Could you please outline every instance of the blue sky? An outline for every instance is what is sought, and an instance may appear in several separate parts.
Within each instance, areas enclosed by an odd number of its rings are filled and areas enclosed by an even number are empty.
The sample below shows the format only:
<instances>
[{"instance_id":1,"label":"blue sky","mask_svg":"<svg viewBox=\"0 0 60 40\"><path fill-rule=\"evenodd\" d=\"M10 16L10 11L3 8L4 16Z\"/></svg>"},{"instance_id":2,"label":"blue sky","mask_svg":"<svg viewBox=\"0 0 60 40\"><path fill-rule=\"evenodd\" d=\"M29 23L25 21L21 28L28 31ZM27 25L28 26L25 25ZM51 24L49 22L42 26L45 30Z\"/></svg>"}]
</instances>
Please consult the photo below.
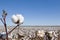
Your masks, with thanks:
<instances>
[{"instance_id":1,"label":"blue sky","mask_svg":"<svg viewBox=\"0 0 60 40\"><path fill-rule=\"evenodd\" d=\"M60 25L60 0L0 0L0 17L1 19L2 11L4 8L8 14L7 19L7 24L9 25L13 25L12 21L11 20L11 16L14 14L22 14L24 17L25 18L23 26L24 25ZM1 21L0 20L0 25L2 25Z\"/></svg>"}]
</instances>

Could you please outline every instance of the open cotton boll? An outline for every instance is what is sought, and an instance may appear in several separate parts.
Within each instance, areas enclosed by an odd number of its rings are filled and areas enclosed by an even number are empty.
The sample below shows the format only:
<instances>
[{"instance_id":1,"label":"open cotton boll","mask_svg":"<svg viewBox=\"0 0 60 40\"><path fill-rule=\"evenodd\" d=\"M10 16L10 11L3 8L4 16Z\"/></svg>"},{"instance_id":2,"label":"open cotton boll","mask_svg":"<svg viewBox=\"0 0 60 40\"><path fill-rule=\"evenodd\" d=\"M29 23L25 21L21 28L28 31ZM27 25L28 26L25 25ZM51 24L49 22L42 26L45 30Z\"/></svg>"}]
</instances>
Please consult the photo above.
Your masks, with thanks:
<instances>
[{"instance_id":1,"label":"open cotton boll","mask_svg":"<svg viewBox=\"0 0 60 40\"><path fill-rule=\"evenodd\" d=\"M37 36L44 37L45 33L42 29L41 31L39 30L37 34Z\"/></svg>"},{"instance_id":2,"label":"open cotton boll","mask_svg":"<svg viewBox=\"0 0 60 40\"><path fill-rule=\"evenodd\" d=\"M2 32L1 34L3 39L7 38L6 37L6 32Z\"/></svg>"},{"instance_id":3,"label":"open cotton boll","mask_svg":"<svg viewBox=\"0 0 60 40\"><path fill-rule=\"evenodd\" d=\"M18 14L16 15L19 20L19 22L21 25L24 21L24 17L20 14Z\"/></svg>"},{"instance_id":4,"label":"open cotton boll","mask_svg":"<svg viewBox=\"0 0 60 40\"><path fill-rule=\"evenodd\" d=\"M51 38L53 35L53 31L49 31L48 34L49 32Z\"/></svg>"},{"instance_id":5,"label":"open cotton boll","mask_svg":"<svg viewBox=\"0 0 60 40\"><path fill-rule=\"evenodd\" d=\"M15 23L17 23L18 19L16 15L13 15L12 17L12 21Z\"/></svg>"}]
</instances>

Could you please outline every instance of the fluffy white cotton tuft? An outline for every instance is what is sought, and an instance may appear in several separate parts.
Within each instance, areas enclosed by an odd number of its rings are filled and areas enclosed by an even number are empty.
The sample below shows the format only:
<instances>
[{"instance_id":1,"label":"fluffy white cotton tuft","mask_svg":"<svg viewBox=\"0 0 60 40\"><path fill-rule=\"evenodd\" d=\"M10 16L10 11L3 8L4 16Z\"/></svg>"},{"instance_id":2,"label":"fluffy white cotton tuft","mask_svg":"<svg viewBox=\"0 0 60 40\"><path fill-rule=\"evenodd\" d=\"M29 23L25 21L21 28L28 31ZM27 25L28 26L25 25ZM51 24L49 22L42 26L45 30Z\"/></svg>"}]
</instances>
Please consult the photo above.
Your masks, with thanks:
<instances>
[{"instance_id":1,"label":"fluffy white cotton tuft","mask_svg":"<svg viewBox=\"0 0 60 40\"><path fill-rule=\"evenodd\" d=\"M13 15L12 18L12 20L15 24L18 20L19 19L15 16L17 15Z\"/></svg>"},{"instance_id":2,"label":"fluffy white cotton tuft","mask_svg":"<svg viewBox=\"0 0 60 40\"><path fill-rule=\"evenodd\" d=\"M40 30L37 32L37 36L42 37L44 37L45 33L42 29L40 32Z\"/></svg>"},{"instance_id":3,"label":"fluffy white cotton tuft","mask_svg":"<svg viewBox=\"0 0 60 40\"><path fill-rule=\"evenodd\" d=\"M20 24L24 22L24 17L20 14L21 15L18 14L16 15L19 20L19 22Z\"/></svg>"},{"instance_id":4,"label":"fluffy white cotton tuft","mask_svg":"<svg viewBox=\"0 0 60 40\"><path fill-rule=\"evenodd\" d=\"M24 17L20 14L16 14L18 15L14 15L12 16L12 20L15 24L16 23L18 22L20 24L22 24L24 21Z\"/></svg>"}]
</instances>

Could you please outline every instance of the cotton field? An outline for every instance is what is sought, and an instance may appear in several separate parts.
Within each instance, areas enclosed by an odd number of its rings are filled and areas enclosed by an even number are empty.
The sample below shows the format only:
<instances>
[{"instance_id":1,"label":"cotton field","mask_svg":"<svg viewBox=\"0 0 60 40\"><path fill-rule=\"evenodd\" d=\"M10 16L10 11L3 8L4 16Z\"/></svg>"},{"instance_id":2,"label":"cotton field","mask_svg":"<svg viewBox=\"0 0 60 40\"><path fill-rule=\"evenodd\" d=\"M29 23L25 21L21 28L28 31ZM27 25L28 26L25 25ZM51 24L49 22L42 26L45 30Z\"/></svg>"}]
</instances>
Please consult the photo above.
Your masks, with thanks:
<instances>
[{"instance_id":1,"label":"cotton field","mask_svg":"<svg viewBox=\"0 0 60 40\"><path fill-rule=\"evenodd\" d=\"M18 27L8 35L9 40L60 40L60 31L59 27L60 29L59 25L58 27L49 27L51 26L45 27L46 26L41 27L37 26L38 27L34 26L27 26L29 27L25 26L20 26ZM11 28L7 28L10 30L14 27L9 27ZM2 32L0 33L4 32L5 33L4 31L0 31ZM4 37L5 39L5 36L1 36ZM0 29L2 30L2 28Z\"/></svg>"}]
</instances>

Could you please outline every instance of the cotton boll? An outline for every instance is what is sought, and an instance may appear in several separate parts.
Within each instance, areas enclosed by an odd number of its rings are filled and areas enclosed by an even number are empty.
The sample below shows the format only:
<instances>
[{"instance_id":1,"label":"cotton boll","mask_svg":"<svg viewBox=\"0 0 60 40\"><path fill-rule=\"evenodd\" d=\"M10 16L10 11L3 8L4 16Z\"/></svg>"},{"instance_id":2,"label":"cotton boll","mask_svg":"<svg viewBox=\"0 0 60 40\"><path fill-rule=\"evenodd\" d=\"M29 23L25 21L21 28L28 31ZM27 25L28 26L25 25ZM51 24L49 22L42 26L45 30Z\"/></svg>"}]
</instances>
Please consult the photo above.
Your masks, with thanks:
<instances>
[{"instance_id":1,"label":"cotton boll","mask_svg":"<svg viewBox=\"0 0 60 40\"><path fill-rule=\"evenodd\" d=\"M49 32L51 38L53 35L53 31L49 31L48 34Z\"/></svg>"},{"instance_id":2,"label":"cotton boll","mask_svg":"<svg viewBox=\"0 0 60 40\"><path fill-rule=\"evenodd\" d=\"M40 29L37 33L37 36L44 37L45 33L42 29L40 32Z\"/></svg>"},{"instance_id":3,"label":"cotton boll","mask_svg":"<svg viewBox=\"0 0 60 40\"><path fill-rule=\"evenodd\" d=\"M18 14L16 15L19 20L19 22L21 25L24 21L24 17L20 14Z\"/></svg>"},{"instance_id":4,"label":"cotton boll","mask_svg":"<svg viewBox=\"0 0 60 40\"><path fill-rule=\"evenodd\" d=\"M13 15L12 17L12 21L15 23L17 23L18 19L16 15Z\"/></svg>"}]
</instances>

